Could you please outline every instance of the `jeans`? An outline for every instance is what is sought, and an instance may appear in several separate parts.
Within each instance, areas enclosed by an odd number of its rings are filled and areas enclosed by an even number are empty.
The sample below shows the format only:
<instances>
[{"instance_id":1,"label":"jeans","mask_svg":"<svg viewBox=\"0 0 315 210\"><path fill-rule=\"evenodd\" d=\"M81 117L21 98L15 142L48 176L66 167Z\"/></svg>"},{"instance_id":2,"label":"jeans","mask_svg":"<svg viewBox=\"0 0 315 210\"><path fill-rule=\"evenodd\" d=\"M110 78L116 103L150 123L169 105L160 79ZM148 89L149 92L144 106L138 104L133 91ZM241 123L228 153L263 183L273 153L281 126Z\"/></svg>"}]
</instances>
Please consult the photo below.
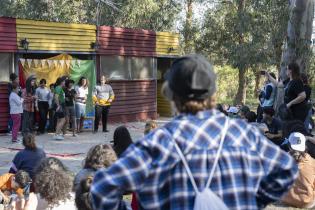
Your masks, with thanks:
<instances>
[{"instance_id":1,"label":"jeans","mask_svg":"<svg viewBox=\"0 0 315 210\"><path fill-rule=\"evenodd\" d=\"M107 120L110 107L111 106L102 106L96 105L95 108L95 116L94 127L94 131L98 131L99 124L101 117L102 119L103 131L106 131L107 129Z\"/></svg>"},{"instance_id":2,"label":"jeans","mask_svg":"<svg viewBox=\"0 0 315 210\"><path fill-rule=\"evenodd\" d=\"M33 132L34 120L34 112L29 112L24 110L23 112L23 116L22 129L23 135L27 133L31 133Z\"/></svg>"},{"instance_id":3,"label":"jeans","mask_svg":"<svg viewBox=\"0 0 315 210\"><path fill-rule=\"evenodd\" d=\"M13 123L12 132L12 140L16 141L17 139L18 133L20 128L21 122L21 114L11 114L11 118Z\"/></svg>"},{"instance_id":4,"label":"jeans","mask_svg":"<svg viewBox=\"0 0 315 210\"><path fill-rule=\"evenodd\" d=\"M47 117L49 105L48 102L43 101L43 102L41 101L39 102L38 103L39 112L40 116L39 125L38 131L42 133L46 132L45 131L46 126L47 122Z\"/></svg>"},{"instance_id":5,"label":"jeans","mask_svg":"<svg viewBox=\"0 0 315 210\"><path fill-rule=\"evenodd\" d=\"M48 114L49 112L49 126L48 130L52 132L54 132L56 128L56 122L57 120L55 116L55 110L53 109L49 109Z\"/></svg>"}]
</instances>

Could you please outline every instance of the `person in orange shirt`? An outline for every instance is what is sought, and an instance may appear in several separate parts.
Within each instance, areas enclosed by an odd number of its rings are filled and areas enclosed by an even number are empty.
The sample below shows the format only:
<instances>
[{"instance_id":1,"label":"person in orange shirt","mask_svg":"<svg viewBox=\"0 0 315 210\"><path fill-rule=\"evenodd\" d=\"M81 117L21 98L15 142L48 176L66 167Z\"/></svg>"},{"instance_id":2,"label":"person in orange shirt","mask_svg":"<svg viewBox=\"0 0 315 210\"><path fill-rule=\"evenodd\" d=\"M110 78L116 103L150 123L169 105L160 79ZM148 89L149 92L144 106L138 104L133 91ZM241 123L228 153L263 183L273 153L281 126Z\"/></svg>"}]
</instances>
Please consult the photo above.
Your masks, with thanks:
<instances>
[{"instance_id":1,"label":"person in orange shirt","mask_svg":"<svg viewBox=\"0 0 315 210\"><path fill-rule=\"evenodd\" d=\"M10 197L12 194L16 194L21 198L26 197L29 193L27 188L30 184L31 183L31 179L28 173L22 170L21 170L14 174L10 173L6 173L0 176L0 203L3 204L9 204L10 202ZM27 200L27 198L24 199Z\"/></svg>"},{"instance_id":2,"label":"person in orange shirt","mask_svg":"<svg viewBox=\"0 0 315 210\"><path fill-rule=\"evenodd\" d=\"M299 175L290 191L282 198L282 202L287 205L294 207L301 208L313 208L315 205L315 161L306 151L306 138L303 134L299 133L292 133L289 137L290 153L294 158L298 164L299 170Z\"/></svg>"}]
</instances>

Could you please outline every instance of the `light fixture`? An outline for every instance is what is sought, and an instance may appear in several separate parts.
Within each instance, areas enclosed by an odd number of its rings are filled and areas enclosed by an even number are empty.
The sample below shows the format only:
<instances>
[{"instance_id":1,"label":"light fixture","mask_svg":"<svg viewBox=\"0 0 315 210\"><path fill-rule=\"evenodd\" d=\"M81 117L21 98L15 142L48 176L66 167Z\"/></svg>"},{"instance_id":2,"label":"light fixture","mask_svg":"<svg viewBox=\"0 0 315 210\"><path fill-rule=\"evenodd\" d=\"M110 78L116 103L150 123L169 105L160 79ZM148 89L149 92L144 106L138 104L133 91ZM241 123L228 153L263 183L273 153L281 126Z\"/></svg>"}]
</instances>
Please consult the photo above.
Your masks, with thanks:
<instances>
[{"instance_id":1,"label":"light fixture","mask_svg":"<svg viewBox=\"0 0 315 210\"><path fill-rule=\"evenodd\" d=\"M27 51L29 47L29 41L25 38L21 40L20 43L21 47L25 50Z\"/></svg>"},{"instance_id":2,"label":"light fixture","mask_svg":"<svg viewBox=\"0 0 315 210\"><path fill-rule=\"evenodd\" d=\"M169 47L168 49L168 53L170 53L175 50L173 47Z\"/></svg>"}]
</instances>

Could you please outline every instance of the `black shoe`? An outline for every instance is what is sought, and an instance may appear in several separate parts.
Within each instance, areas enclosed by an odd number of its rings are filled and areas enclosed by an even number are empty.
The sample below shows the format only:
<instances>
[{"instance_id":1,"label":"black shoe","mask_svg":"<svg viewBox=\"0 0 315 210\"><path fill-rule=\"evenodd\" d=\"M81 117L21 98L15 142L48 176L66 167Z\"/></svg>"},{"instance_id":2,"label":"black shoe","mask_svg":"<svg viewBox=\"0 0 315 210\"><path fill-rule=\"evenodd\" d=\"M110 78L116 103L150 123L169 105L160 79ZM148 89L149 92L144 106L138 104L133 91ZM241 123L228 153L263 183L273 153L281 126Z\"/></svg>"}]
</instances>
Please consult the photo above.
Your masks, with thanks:
<instances>
[{"instance_id":1,"label":"black shoe","mask_svg":"<svg viewBox=\"0 0 315 210\"><path fill-rule=\"evenodd\" d=\"M91 133L95 134L99 131L95 130Z\"/></svg>"},{"instance_id":2,"label":"black shoe","mask_svg":"<svg viewBox=\"0 0 315 210\"><path fill-rule=\"evenodd\" d=\"M110 131L108 130L103 130L103 132L107 133L108 132Z\"/></svg>"}]
</instances>

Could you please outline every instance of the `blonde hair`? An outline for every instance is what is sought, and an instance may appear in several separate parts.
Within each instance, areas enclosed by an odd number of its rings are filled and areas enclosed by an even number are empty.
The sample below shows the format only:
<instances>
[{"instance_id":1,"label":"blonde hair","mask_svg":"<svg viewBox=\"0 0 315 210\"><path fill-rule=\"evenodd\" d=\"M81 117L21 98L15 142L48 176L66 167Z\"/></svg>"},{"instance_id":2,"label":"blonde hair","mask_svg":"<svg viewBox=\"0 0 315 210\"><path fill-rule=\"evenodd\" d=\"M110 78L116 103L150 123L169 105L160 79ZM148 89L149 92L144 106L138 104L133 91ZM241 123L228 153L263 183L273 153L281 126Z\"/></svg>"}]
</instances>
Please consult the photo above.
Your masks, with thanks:
<instances>
[{"instance_id":1,"label":"blonde hair","mask_svg":"<svg viewBox=\"0 0 315 210\"><path fill-rule=\"evenodd\" d=\"M84 168L90 168L96 170L97 170L104 167L106 168L108 167L117 160L117 158L116 154L110 144L100 144L95 146L94 146L88 151L87 156L84 161Z\"/></svg>"},{"instance_id":2,"label":"blonde hair","mask_svg":"<svg viewBox=\"0 0 315 210\"><path fill-rule=\"evenodd\" d=\"M146 121L144 132L144 134L147 134L158 127L157 123L155 122L157 121L151 120L147 122Z\"/></svg>"}]
</instances>

